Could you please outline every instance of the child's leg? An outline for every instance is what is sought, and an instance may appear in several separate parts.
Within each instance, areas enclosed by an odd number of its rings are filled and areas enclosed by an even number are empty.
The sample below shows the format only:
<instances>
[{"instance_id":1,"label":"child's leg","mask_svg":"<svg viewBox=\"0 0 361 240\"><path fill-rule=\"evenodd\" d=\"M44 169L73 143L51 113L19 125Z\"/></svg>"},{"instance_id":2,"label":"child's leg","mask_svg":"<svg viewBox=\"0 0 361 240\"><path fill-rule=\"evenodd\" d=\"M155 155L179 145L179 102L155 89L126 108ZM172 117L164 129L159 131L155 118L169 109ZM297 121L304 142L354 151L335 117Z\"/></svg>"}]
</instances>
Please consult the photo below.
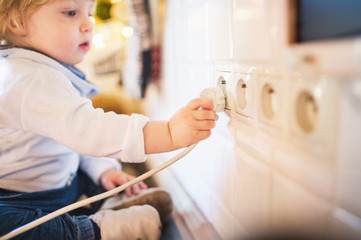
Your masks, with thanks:
<instances>
[{"instance_id":1,"label":"child's leg","mask_svg":"<svg viewBox=\"0 0 361 240\"><path fill-rule=\"evenodd\" d=\"M73 203L77 201L80 195L84 193L84 189L82 185L92 185L91 190L95 193L100 193L103 189L97 189L96 185L87 180L85 175L79 172L79 174L75 176L70 184L62 188L52 190L30 193L16 192L3 189L0 189L0 235L4 235L12 230L39 218L49 213ZM96 239L95 236L99 229L96 224L83 214L79 214L79 216L72 216L72 213L61 216L43 224L23 234L24 239ZM97 209L88 209L87 214L93 214Z\"/></svg>"},{"instance_id":2,"label":"child's leg","mask_svg":"<svg viewBox=\"0 0 361 240\"><path fill-rule=\"evenodd\" d=\"M77 216L73 217L68 214L63 215L42 224L14 238L14 239L39 240L45 239L60 240L68 239L71 240L95 240L94 222L93 222L86 216ZM18 207L0 206L0 234L1 236L17 228L35 220L49 213L38 209L33 209L22 207Z\"/></svg>"},{"instance_id":3,"label":"child's leg","mask_svg":"<svg viewBox=\"0 0 361 240\"><path fill-rule=\"evenodd\" d=\"M85 215L72 216L74 213L62 215L22 234L14 239L35 239L39 240L44 239L81 239L97 239L97 233L101 230L102 240L113 239L140 239L158 239L161 233L161 225L158 213L153 207L147 205L143 205L116 211L111 210L101 211L95 214L91 217L94 221ZM90 196L104 191L91 182L86 175L79 171L78 176L76 176L70 185L60 189L31 193L26 193L16 192L0 189L0 236L37 219L49 213L76 201L80 194L84 193ZM98 206L94 206L87 213L95 212L102 203L98 203Z\"/></svg>"},{"instance_id":4,"label":"child's leg","mask_svg":"<svg viewBox=\"0 0 361 240\"><path fill-rule=\"evenodd\" d=\"M169 194L160 188L143 190L139 195L128 198L123 192L119 195L126 199L122 201L115 201L116 208L112 209L102 210L89 217L97 224L100 229L102 240L115 240L119 239L126 240L140 239L145 240L155 240L160 238L162 225L160 221L159 213L166 218L170 215L172 208L172 202ZM85 174L80 171L78 172L79 180L79 187L89 197L106 191L100 187L93 184L86 174ZM92 210L98 210L103 203L103 200L92 204ZM161 209L166 209L166 211L158 211Z\"/></svg>"},{"instance_id":5,"label":"child's leg","mask_svg":"<svg viewBox=\"0 0 361 240\"><path fill-rule=\"evenodd\" d=\"M140 190L138 195L133 195L129 197L124 194L120 194L107 199L103 204L100 209L101 210L111 209L112 210L117 210L127 208L131 206L138 205L149 205L153 207L157 210L160 217L162 223L165 223L171 215L173 208L172 200L171 196L165 189L158 187L152 187L152 188Z\"/></svg>"}]
</instances>

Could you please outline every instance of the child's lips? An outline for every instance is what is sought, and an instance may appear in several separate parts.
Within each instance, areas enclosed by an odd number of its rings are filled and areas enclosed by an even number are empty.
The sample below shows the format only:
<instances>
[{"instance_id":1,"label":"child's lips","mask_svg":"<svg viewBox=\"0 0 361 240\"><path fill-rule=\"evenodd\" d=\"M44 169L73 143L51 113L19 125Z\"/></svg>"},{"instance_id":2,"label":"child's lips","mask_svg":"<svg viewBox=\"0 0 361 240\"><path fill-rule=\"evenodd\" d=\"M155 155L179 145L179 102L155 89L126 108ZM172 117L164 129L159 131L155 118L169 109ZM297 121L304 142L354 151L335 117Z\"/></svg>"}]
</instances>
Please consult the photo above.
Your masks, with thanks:
<instances>
[{"instance_id":1,"label":"child's lips","mask_svg":"<svg viewBox=\"0 0 361 240\"><path fill-rule=\"evenodd\" d=\"M90 47L89 41L88 41L81 43L79 46L82 50L87 51L91 48Z\"/></svg>"}]
</instances>

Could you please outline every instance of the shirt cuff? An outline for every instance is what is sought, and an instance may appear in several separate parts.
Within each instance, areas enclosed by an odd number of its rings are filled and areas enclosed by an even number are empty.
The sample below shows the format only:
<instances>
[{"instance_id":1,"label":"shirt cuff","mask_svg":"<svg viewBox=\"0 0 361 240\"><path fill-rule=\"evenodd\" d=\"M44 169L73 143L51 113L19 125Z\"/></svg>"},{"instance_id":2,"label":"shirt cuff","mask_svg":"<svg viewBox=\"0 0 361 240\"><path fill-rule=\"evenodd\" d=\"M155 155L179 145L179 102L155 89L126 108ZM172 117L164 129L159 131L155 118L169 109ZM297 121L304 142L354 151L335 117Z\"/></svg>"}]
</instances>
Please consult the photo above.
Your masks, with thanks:
<instances>
[{"instance_id":1,"label":"shirt cuff","mask_svg":"<svg viewBox=\"0 0 361 240\"><path fill-rule=\"evenodd\" d=\"M91 179L95 184L99 184L100 177L104 172L105 171L109 169L114 169L119 171L122 169L120 164L117 160L113 158L101 157L97 157L85 156L83 154L80 158L80 167Z\"/></svg>"},{"instance_id":2,"label":"shirt cuff","mask_svg":"<svg viewBox=\"0 0 361 240\"><path fill-rule=\"evenodd\" d=\"M127 130L125 134L125 140L123 144L123 151L121 157L121 161L126 162L130 162L135 163L140 162L144 162L146 158L145 153L143 127L149 122L149 118L143 115L137 114L132 114L130 117Z\"/></svg>"}]
</instances>

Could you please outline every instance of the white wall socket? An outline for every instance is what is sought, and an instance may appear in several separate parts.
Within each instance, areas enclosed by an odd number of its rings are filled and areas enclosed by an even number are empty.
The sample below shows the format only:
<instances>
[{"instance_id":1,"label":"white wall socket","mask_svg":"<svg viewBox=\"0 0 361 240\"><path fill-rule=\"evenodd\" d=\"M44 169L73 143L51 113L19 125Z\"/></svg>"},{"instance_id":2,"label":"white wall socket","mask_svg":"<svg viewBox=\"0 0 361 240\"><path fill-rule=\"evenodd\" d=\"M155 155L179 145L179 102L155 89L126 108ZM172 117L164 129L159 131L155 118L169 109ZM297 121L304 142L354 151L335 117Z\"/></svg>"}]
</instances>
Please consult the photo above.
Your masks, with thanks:
<instances>
[{"instance_id":1,"label":"white wall socket","mask_svg":"<svg viewBox=\"0 0 361 240\"><path fill-rule=\"evenodd\" d=\"M285 91L286 93L285 85L285 81L280 77L264 75L259 75L259 86L257 94L258 102L259 115L259 119L265 126L270 127L275 131L273 132L279 132L280 129L282 129L284 121L286 114L287 104L285 100Z\"/></svg>"},{"instance_id":2,"label":"white wall socket","mask_svg":"<svg viewBox=\"0 0 361 240\"><path fill-rule=\"evenodd\" d=\"M248 71L248 73L235 72L232 87L232 95L234 98L235 112L240 115L249 118L255 118L255 105L254 92L256 89L257 79L257 75L252 71Z\"/></svg>"},{"instance_id":3,"label":"white wall socket","mask_svg":"<svg viewBox=\"0 0 361 240\"><path fill-rule=\"evenodd\" d=\"M333 79L327 79L323 77L300 77L291 79L291 102L289 114L290 114L291 128L291 137L292 141L308 150L311 150L315 153L323 155L333 155L332 149L334 145L336 130L336 117L338 98L337 92L336 90L337 80Z\"/></svg>"}]
</instances>

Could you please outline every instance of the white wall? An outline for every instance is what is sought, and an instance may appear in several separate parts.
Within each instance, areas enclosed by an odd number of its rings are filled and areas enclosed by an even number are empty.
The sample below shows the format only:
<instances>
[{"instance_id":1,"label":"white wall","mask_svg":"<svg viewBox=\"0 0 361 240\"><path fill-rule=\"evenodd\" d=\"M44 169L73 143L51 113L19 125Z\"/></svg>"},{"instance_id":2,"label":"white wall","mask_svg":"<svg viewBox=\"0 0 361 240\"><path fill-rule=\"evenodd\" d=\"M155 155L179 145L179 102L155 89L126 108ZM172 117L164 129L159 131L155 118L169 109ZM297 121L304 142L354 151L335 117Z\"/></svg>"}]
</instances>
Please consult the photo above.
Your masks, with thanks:
<instances>
[{"instance_id":1,"label":"white wall","mask_svg":"<svg viewBox=\"0 0 361 240\"><path fill-rule=\"evenodd\" d=\"M341 59L326 57L326 62L309 63L302 60L303 48L292 47L286 43L287 7L285 0L168 0L164 44L164 75L162 92L150 109L151 117L166 119L178 108L199 95L203 88L216 86L220 76L227 81L228 111L220 114L220 119L210 138L202 142L187 156L173 166L172 170L186 190L223 239L235 239L264 229L273 230L279 227L283 229L293 227L303 230L314 229L332 234L347 231L349 235L361 237L361 146L360 139L361 133L361 107L348 89L354 89L352 80L357 78L356 70L348 63L356 56L351 41L345 44L348 57ZM331 45L331 51L323 50L328 54L338 54L343 48L338 43ZM241 80L248 85L244 90L236 84ZM327 45L321 42L316 52ZM297 118L297 108L300 113Z\"/></svg>"}]
</instances>

